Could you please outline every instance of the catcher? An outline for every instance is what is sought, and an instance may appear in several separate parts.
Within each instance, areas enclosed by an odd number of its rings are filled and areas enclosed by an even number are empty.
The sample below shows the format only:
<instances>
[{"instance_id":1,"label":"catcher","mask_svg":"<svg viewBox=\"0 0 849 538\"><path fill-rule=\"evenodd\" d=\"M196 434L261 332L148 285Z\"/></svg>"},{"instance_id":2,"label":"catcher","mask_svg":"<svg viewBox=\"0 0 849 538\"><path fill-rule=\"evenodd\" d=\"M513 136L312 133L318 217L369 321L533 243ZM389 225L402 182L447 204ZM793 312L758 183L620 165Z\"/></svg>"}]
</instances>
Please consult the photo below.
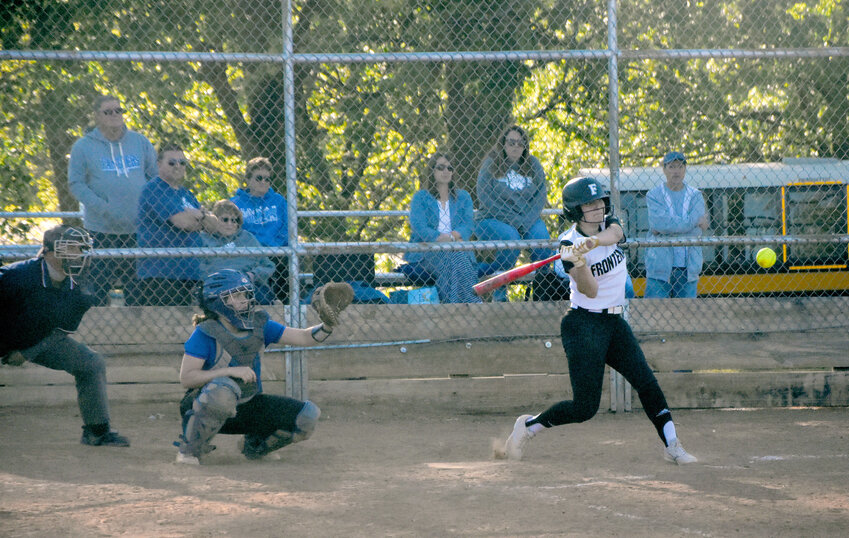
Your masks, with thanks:
<instances>
[{"instance_id":1,"label":"catcher","mask_svg":"<svg viewBox=\"0 0 849 538\"><path fill-rule=\"evenodd\" d=\"M319 325L305 329L288 327L272 320L265 311L255 309L252 283L245 274L234 270L221 270L207 276L203 281L199 302L203 313L194 317L195 330L185 344L180 373L180 381L187 391L180 404L183 432L178 443L177 463L199 464L202 457L215 448L210 442L216 434L244 434L240 449L247 459L255 460L290 444L306 440L313 434L321 411L313 402L262 393L260 353L265 347L276 342L298 346L308 346L323 342L329 337L338 321L338 315L353 301L353 291L350 285L343 283L329 283L316 290L312 304L322 321Z\"/></svg>"}]
</instances>

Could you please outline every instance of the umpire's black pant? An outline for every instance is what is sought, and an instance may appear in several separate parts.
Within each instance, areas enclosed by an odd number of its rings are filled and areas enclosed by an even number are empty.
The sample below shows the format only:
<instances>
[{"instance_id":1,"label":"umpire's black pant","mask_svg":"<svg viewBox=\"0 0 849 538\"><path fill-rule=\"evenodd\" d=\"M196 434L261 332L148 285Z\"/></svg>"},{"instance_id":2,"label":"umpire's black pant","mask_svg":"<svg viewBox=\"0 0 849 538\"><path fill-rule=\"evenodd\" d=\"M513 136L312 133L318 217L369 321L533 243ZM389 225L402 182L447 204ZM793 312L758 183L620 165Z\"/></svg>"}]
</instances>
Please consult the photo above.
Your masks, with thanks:
<instances>
[{"instance_id":1,"label":"umpire's black pant","mask_svg":"<svg viewBox=\"0 0 849 538\"><path fill-rule=\"evenodd\" d=\"M567 357L573 394L573 399L558 402L538 416L538 421L548 427L589 420L597 413L600 403L605 363L621 374L638 393L645 412L653 422L665 422L670 419L665 398L628 323L619 315L594 313L584 310L572 309L561 319L561 340Z\"/></svg>"}]
</instances>

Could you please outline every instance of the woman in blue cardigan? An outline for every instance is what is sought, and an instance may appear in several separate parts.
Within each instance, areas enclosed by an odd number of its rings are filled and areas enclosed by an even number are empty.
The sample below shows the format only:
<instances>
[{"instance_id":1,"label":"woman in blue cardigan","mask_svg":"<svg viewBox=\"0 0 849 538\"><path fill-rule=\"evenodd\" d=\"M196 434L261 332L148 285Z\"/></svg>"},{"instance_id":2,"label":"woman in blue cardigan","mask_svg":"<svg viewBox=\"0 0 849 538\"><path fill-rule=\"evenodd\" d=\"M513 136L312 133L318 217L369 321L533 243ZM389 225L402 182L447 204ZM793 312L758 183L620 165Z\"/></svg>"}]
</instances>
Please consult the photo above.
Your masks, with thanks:
<instances>
[{"instance_id":1,"label":"woman in blue cardigan","mask_svg":"<svg viewBox=\"0 0 849 538\"><path fill-rule=\"evenodd\" d=\"M445 153L436 153L431 157L421 181L421 189L413 195L410 211L411 242L440 242L469 241L474 224L472 201L468 191L455 188L451 158ZM475 294L472 287L477 281L477 264L473 251L438 251L410 252L405 255L406 261L412 265L419 264L422 269L435 277L441 303L478 303L482 300Z\"/></svg>"}]
</instances>

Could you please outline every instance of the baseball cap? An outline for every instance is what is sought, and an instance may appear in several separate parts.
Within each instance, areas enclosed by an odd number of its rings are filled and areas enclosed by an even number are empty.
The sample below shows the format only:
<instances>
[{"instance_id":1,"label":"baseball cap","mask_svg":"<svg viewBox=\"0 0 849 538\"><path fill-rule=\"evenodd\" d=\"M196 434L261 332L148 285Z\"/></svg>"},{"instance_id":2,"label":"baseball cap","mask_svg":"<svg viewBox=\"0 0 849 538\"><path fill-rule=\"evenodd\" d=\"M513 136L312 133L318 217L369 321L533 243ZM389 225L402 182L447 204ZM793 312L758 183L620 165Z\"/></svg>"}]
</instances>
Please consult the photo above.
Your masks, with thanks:
<instances>
[{"instance_id":1,"label":"baseball cap","mask_svg":"<svg viewBox=\"0 0 849 538\"><path fill-rule=\"evenodd\" d=\"M663 165L665 166L670 163L674 161L682 161L685 165L687 162L687 160L683 153L678 151L671 151L666 154L663 159Z\"/></svg>"}]
</instances>

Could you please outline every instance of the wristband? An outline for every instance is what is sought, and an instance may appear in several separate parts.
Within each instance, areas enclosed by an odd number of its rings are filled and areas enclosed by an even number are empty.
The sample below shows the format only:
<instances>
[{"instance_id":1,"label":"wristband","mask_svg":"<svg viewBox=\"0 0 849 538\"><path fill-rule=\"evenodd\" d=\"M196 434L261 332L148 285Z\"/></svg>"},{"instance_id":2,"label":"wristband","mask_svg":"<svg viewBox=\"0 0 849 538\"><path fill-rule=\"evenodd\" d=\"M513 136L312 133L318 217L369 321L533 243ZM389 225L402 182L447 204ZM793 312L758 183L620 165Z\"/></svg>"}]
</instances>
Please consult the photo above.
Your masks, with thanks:
<instances>
[{"instance_id":1,"label":"wristband","mask_svg":"<svg viewBox=\"0 0 849 538\"><path fill-rule=\"evenodd\" d=\"M332 333L332 329L327 329L323 323L312 329L311 334L312 337L315 342L320 343L324 342Z\"/></svg>"}]
</instances>

